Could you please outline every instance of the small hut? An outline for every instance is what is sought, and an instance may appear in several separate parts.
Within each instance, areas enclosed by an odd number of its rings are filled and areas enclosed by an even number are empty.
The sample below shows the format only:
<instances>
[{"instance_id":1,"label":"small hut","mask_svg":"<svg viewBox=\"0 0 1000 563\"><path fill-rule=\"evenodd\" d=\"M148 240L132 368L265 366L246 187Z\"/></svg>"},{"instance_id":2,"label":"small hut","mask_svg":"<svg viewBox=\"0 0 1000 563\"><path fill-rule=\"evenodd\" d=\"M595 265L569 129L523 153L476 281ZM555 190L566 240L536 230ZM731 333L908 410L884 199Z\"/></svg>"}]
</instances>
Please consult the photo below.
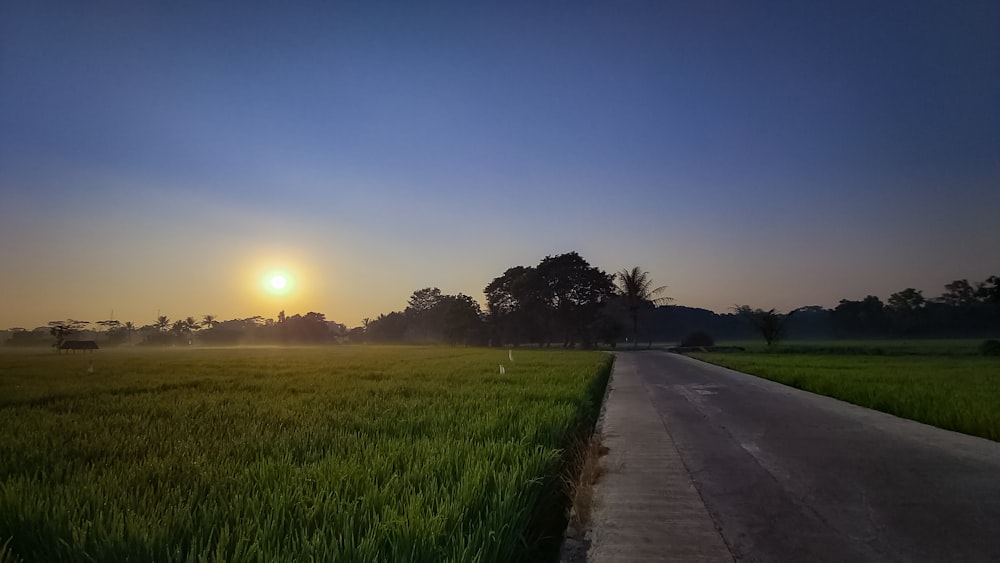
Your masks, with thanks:
<instances>
[{"instance_id":1,"label":"small hut","mask_svg":"<svg viewBox=\"0 0 1000 563\"><path fill-rule=\"evenodd\" d=\"M92 351L100 348L94 340L68 340L61 343L59 349L61 350L72 351L81 350Z\"/></svg>"}]
</instances>

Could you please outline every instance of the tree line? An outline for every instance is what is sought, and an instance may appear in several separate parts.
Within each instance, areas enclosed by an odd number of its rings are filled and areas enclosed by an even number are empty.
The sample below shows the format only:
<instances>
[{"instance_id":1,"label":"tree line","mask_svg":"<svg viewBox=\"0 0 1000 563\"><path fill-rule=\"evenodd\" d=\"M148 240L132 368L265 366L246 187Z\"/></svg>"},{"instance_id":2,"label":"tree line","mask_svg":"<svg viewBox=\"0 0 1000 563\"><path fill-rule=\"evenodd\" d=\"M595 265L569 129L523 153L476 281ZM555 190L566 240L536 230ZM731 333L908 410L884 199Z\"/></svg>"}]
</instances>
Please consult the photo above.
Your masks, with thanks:
<instances>
[{"instance_id":1,"label":"tree line","mask_svg":"<svg viewBox=\"0 0 1000 563\"><path fill-rule=\"evenodd\" d=\"M920 290L909 288L893 293L884 301L873 294L859 300L841 299L836 307L804 306L785 313L739 305L724 313L680 306L657 307L647 318L648 330L656 341L679 341L694 331L704 331L719 339L731 340L763 337L767 339L861 339L884 338L975 338L1000 336L1000 276L989 276L986 280L974 283L962 278L946 284L942 294L929 298Z\"/></svg>"},{"instance_id":2,"label":"tree line","mask_svg":"<svg viewBox=\"0 0 1000 563\"><path fill-rule=\"evenodd\" d=\"M769 343L782 339L951 338L992 337L1000 335L1000 276L991 276L979 283L961 279L945 285L942 295L926 298L922 291L910 287L890 295L885 302L872 294L860 300L842 299L836 307L804 306L785 313L738 304L725 313L669 304L669 298L659 296L666 287L655 287L647 272L637 267L610 275L590 265L576 253L545 257L537 266L517 266L508 269L485 286L486 309L479 312L474 301L466 296L442 296L436 287L415 291L406 310L381 315L375 320L366 319L364 336L373 342L440 342L514 346L525 344L592 347L596 344L615 345L624 340L636 346L640 338L645 342L681 342L694 335L708 335L712 339L740 340L762 337ZM441 308L433 310L440 298Z\"/></svg>"},{"instance_id":3,"label":"tree line","mask_svg":"<svg viewBox=\"0 0 1000 563\"><path fill-rule=\"evenodd\" d=\"M405 309L364 319L362 326L349 329L317 312L288 316L282 311L275 320L258 317L221 321L210 315L173 320L163 315L144 327L112 320L93 323L75 320L53 321L47 326L48 337L54 337L57 345L69 337L97 336L106 344L136 343L142 345L235 344L360 342L511 346L526 345L594 348L600 343L613 345L628 335L633 342L640 327L639 316L667 299L657 296L664 288L654 288L647 272L637 267L613 275L591 265L576 252L544 257L537 265L511 267L484 287L486 310L471 296L446 294L434 286L413 291ZM16 331L8 343L14 345L38 343L46 330Z\"/></svg>"},{"instance_id":4,"label":"tree line","mask_svg":"<svg viewBox=\"0 0 1000 563\"><path fill-rule=\"evenodd\" d=\"M365 321L364 337L371 342L445 343L501 346L526 344L591 348L602 342L613 344L623 335L624 325L614 313L623 295L616 283L616 276L592 266L576 252L544 257L536 266L517 266L508 269L485 287L486 310L468 295L443 295L438 288L426 288L413 292L404 311L391 312Z\"/></svg>"},{"instance_id":5,"label":"tree line","mask_svg":"<svg viewBox=\"0 0 1000 563\"><path fill-rule=\"evenodd\" d=\"M51 345L58 348L67 339L95 339L105 346L132 344L144 346L179 346L196 344L212 345L263 344L316 344L346 341L349 330L344 324L326 320L325 314L313 312L288 316L281 310L276 319L258 316L220 321L214 314L203 315L200 321L191 316L175 320L163 315L158 316L155 321L143 326L116 320L106 320L93 322L70 319L49 322L47 326L31 330L13 329L6 344L12 346L28 346Z\"/></svg>"},{"instance_id":6,"label":"tree line","mask_svg":"<svg viewBox=\"0 0 1000 563\"><path fill-rule=\"evenodd\" d=\"M913 337L951 336L955 337L995 335L1000 325L1000 276L990 276L985 281L972 283L965 279L956 280L945 285L945 291L937 297L926 298L921 290L910 288L891 294L884 304L877 296L870 295L859 301L841 300L838 306L830 311L831 330L838 337L886 337L890 336Z\"/></svg>"},{"instance_id":7,"label":"tree line","mask_svg":"<svg viewBox=\"0 0 1000 563\"><path fill-rule=\"evenodd\" d=\"M312 344L342 342L402 343L501 346L531 345L593 348L598 345L616 346L619 342L681 342L693 335L718 339L745 339L763 335L769 342L784 337L793 338L992 337L1000 334L1000 275L977 283L962 279L946 284L941 296L927 298L920 289L908 288L890 295L885 302L871 294L860 300L842 299L834 309L807 305L784 314L740 304L723 313L669 304L670 299L661 295L665 286L656 287L648 273L637 267L609 274L591 265L576 252L544 257L537 265L510 267L484 287L485 310L475 299L462 293L450 295L433 286L413 291L404 310L380 314L351 329L316 312L288 316L282 310L276 318L253 317L220 321L213 315L175 319L162 316L141 327L131 322L60 320L34 330L12 329L5 344L16 346L59 344L67 338L94 338L106 345L124 344L159 345Z\"/></svg>"}]
</instances>

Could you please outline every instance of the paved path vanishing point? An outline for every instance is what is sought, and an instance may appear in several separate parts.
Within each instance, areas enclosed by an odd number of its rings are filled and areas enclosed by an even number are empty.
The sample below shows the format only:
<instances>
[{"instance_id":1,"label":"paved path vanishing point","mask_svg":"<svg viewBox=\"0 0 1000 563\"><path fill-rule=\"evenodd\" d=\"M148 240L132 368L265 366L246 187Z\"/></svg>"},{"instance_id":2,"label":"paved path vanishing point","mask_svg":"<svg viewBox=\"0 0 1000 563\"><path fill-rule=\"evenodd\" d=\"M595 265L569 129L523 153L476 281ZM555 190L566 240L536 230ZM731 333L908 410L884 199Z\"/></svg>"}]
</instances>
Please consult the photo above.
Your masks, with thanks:
<instances>
[{"instance_id":1,"label":"paved path vanishing point","mask_svg":"<svg viewBox=\"0 0 1000 563\"><path fill-rule=\"evenodd\" d=\"M1000 443L931 427L680 356L658 351L618 353L602 424L607 455L601 460L604 473L595 488L588 563L659 561L1000 561Z\"/></svg>"}]
</instances>

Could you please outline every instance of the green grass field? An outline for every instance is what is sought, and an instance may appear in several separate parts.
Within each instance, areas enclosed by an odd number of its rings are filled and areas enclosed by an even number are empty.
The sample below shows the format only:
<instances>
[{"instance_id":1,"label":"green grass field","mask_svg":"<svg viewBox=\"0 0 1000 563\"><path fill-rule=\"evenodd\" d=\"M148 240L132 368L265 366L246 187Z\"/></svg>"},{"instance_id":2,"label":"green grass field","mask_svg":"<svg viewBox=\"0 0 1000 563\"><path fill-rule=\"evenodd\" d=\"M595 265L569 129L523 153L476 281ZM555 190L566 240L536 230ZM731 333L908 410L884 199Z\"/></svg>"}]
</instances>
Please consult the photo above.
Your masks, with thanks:
<instances>
[{"instance_id":1,"label":"green grass field","mask_svg":"<svg viewBox=\"0 0 1000 563\"><path fill-rule=\"evenodd\" d=\"M92 354L59 355L48 352L0 353L0 547L0 561L498 561L551 560L558 541L551 525L565 510L561 480L571 443L593 426L610 369L611 357L601 353L517 350L512 365L504 349L358 347L130 350L102 350ZM498 374L500 362L507 364L506 375Z\"/></svg>"},{"instance_id":2,"label":"green grass field","mask_svg":"<svg viewBox=\"0 0 1000 563\"><path fill-rule=\"evenodd\" d=\"M943 428L1000 441L1000 358L975 355L979 341L869 341L833 343L785 343L774 353L763 353L763 346L749 347L746 353L695 353L693 357L795 387Z\"/></svg>"},{"instance_id":3,"label":"green grass field","mask_svg":"<svg viewBox=\"0 0 1000 563\"><path fill-rule=\"evenodd\" d=\"M875 355L904 356L924 355L935 356L951 356L978 355L982 339L911 339L825 340L794 340L782 341L769 350L762 339L740 341L723 341L718 344L726 346L737 346L745 348L747 352L777 354L819 354L867 356Z\"/></svg>"}]
</instances>

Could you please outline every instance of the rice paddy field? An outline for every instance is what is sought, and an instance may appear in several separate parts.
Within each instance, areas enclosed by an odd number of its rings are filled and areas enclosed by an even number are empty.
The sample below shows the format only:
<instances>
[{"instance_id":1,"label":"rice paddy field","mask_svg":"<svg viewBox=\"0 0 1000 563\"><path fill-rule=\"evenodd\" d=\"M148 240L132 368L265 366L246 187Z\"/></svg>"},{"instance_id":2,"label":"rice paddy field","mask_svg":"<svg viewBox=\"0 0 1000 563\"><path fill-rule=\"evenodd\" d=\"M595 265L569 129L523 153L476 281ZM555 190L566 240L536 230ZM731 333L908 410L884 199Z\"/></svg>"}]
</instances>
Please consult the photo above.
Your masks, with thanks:
<instances>
[{"instance_id":1,"label":"rice paddy field","mask_svg":"<svg viewBox=\"0 0 1000 563\"><path fill-rule=\"evenodd\" d=\"M962 340L935 341L870 341L784 344L767 353L760 344L747 345L747 352L696 353L691 356L719 365L809 391L939 427L1000 441L1000 357L976 355L980 341Z\"/></svg>"},{"instance_id":2,"label":"rice paddy field","mask_svg":"<svg viewBox=\"0 0 1000 563\"><path fill-rule=\"evenodd\" d=\"M111 350L65 355L37 351L0 354L0 561L340 561L498 562L555 560L566 509L565 479L572 447L594 427L611 366L611 356L594 352L515 350L512 363L506 350L346 346L314 348Z\"/></svg>"}]
</instances>

